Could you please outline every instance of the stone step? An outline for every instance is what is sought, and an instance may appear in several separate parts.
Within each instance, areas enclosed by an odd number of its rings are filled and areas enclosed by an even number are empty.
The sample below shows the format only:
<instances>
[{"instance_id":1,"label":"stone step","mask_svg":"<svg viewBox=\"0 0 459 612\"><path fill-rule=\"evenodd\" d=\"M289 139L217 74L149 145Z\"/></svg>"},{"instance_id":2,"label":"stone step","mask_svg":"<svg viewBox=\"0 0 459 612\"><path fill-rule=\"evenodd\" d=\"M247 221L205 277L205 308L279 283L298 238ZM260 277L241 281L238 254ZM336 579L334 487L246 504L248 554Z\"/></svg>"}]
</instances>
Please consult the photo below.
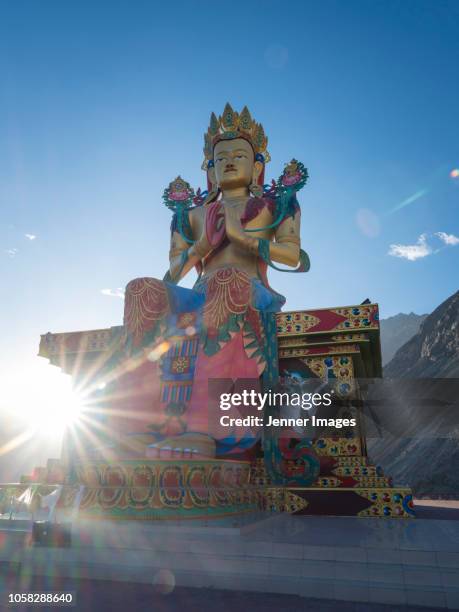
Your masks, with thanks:
<instances>
[{"instance_id":1,"label":"stone step","mask_svg":"<svg viewBox=\"0 0 459 612\"><path fill-rule=\"evenodd\" d=\"M375 466L368 465L364 465L359 463L353 466L338 466L332 470L332 474L339 476L354 477L362 476L375 477L380 476L380 470Z\"/></svg>"},{"instance_id":2,"label":"stone step","mask_svg":"<svg viewBox=\"0 0 459 612\"><path fill-rule=\"evenodd\" d=\"M332 475L330 476L321 476L313 483L312 487L329 488L335 488L342 487L349 488L350 484L346 484L346 480L351 479L357 483L351 486L355 488L371 488L392 487L391 481L389 478L382 476L356 475L352 475L340 476Z\"/></svg>"}]
</instances>

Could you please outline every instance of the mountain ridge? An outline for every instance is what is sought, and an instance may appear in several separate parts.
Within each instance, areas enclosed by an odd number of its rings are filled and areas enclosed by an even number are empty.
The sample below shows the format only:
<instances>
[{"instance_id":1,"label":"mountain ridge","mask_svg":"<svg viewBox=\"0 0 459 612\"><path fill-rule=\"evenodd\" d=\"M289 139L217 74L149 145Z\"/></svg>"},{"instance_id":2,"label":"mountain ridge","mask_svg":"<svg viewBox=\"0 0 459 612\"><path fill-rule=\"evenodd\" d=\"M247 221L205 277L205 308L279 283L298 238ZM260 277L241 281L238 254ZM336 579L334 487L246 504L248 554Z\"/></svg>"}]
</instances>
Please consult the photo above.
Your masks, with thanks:
<instances>
[{"instance_id":1,"label":"mountain ridge","mask_svg":"<svg viewBox=\"0 0 459 612\"><path fill-rule=\"evenodd\" d=\"M434 311L423 320L417 333L397 350L393 358L384 368L384 375L390 377L419 378L423 377L434 378L454 378L459 377L459 291L456 292L439 305Z\"/></svg>"},{"instance_id":2,"label":"mountain ridge","mask_svg":"<svg viewBox=\"0 0 459 612\"><path fill-rule=\"evenodd\" d=\"M384 378L392 379L421 379L427 384L431 380L431 398L450 407L449 412L434 411L428 423L420 425L421 405L415 401L401 403L401 417L418 426L415 437L408 437L386 435L381 438L367 439L368 451L372 460L383 467L385 472L393 477L395 482L408 483L417 497L438 497L457 498L459 489L459 418L456 414L459 391L459 290L443 302L429 315L422 322L417 333L398 349L392 359L384 368ZM442 383L440 379L458 379L457 392L449 385ZM381 384L391 382L382 380Z\"/></svg>"},{"instance_id":3,"label":"mountain ridge","mask_svg":"<svg viewBox=\"0 0 459 612\"><path fill-rule=\"evenodd\" d=\"M428 314L419 315L412 312L407 314L402 312L384 319L380 320L382 361L384 366L393 358L398 349L417 333L423 321L427 318Z\"/></svg>"}]
</instances>

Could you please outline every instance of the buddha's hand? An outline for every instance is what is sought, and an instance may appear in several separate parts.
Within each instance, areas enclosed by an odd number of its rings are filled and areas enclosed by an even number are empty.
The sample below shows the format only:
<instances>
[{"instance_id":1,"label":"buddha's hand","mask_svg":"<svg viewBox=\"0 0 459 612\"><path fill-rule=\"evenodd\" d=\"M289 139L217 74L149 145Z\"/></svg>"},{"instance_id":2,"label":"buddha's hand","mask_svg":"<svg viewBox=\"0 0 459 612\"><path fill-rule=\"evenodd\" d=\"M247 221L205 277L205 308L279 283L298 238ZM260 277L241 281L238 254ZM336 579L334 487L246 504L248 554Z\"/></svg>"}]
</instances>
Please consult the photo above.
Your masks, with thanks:
<instances>
[{"instance_id":1,"label":"buddha's hand","mask_svg":"<svg viewBox=\"0 0 459 612\"><path fill-rule=\"evenodd\" d=\"M213 248L208 239L206 229L204 226L201 235L199 238L194 244L192 248L197 257L202 260L213 250Z\"/></svg>"},{"instance_id":2,"label":"buddha's hand","mask_svg":"<svg viewBox=\"0 0 459 612\"><path fill-rule=\"evenodd\" d=\"M224 209L225 221L226 233L230 241L242 244L243 240L245 239L246 235L243 230L240 220L240 211L238 211L237 207L229 207L225 206Z\"/></svg>"},{"instance_id":3,"label":"buddha's hand","mask_svg":"<svg viewBox=\"0 0 459 612\"><path fill-rule=\"evenodd\" d=\"M225 219L226 234L229 240L241 248L254 252L257 252L258 240L255 238L250 236L243 230L240 219L240 211L238 211L236 207L224 207Z\"/></svg>"}]
</instances>

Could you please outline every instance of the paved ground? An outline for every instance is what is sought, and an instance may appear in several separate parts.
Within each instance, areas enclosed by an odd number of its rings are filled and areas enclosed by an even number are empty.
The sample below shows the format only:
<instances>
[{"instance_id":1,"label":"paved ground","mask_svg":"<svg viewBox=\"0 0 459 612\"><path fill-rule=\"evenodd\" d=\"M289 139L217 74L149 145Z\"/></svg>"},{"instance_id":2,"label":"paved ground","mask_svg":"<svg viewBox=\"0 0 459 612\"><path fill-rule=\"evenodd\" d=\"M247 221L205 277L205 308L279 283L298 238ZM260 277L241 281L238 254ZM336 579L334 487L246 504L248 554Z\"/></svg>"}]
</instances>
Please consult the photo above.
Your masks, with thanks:
<instances>
[{"instance_id":1,"label":"paved ground","mask_svg":"<svg viewBox=\"0 0 459 612\"><path fill-rule=\"evenodd\" d=\"M48 579L37 575L26 585L19 585L16 577L6 575L7 567L14 571L8 555L0 565L0 611L13 610L32 610L37 606L23 607L6 607L7 592L73 591L76 595L76 606L70 609L87 612L138 612L216 612L238 612L243 609L252 612L368 612L435 612L440 608L389 605L328 600L307 599L294 595L272 594L231 590L177 587L167 593L152 584L141 584L133 582L114 582L95 580ZM417 517L428 521L392 521L372 519L362 519L355 525L353 519L312 517L308 520L295 521L293 517L284 517L281 526L274 519L260 527L265 537L267 532L272 542L293 543L305 540L310 545L356 546L360 544L380 549L381 553L392 550L404 543L411 549L418 542L422 556L424 544L428 549L459 552L458 523L448 524L446 520L459 520L459 501L437 500L416 500ZM256 528L243 536L244 540L256 542L261 536ZM0 549L5 550L4 534L0 533ZM327 519L327 533L319 529L320 524ZM22 535L18 532L18 538L22 541ZM121 537L117 528L117 538ZM36 608L40 610L55 608Z\"/></svg>"},{"instance_id":2,"label":"paved ground","mask_svg":"<svg viewBox=\"0 0 459 612\"><path fill-rule=\"evenodd\" d=\"M197 589L178 587L168 594L161 593L153 586L142 584L81 580L77 582L63 581L56 581L52 584L37 578L28 586L29 592L54 589L76 592L76 607L64 609L88 612L214 612L237 612L241 610L247 610L251 612L400 612L440 612L439 608L388 605L327 600L307 599L291 595L260 593L211 589ZM10 607L0 605L1 612L25 610L29 612L35 609L44 610L35 606L25 607L18 606ZM7 599L5 590L2 596L3 602ZM47 608L55 611L60 608Z\"/></svg>"},{"instance_id":3,"label":"paved ground","mask_svg":"<svg viewBox=\"0 0 459 612\"><path fill-rule=\"evenodd\" d=\"M459 500L442 500L420 499L415 499L414 501L416 514L418 518L446 520L459 520Z\"/></svg>"}]
</instances>

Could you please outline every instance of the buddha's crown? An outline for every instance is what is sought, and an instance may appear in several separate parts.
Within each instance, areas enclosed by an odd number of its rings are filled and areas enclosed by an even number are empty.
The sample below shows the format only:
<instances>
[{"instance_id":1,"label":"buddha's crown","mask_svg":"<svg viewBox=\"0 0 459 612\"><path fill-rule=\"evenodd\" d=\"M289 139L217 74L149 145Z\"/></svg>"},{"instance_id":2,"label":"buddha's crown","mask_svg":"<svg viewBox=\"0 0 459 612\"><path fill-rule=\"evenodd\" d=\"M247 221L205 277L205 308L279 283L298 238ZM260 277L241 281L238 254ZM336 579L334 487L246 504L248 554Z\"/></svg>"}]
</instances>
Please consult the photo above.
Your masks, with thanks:
<instances>
[{"instance_id":1,"label":"buddha's crown","mask_svg":"<svg viewBox=\"0 0 459 612\"><path fill-rule=\"evenodd\" d=\"M237 138L245 138L253 147L256 159L265 163L270 162L270 156L267 150L267 139L262 125L257 123L253 120L246 105L240 113L238 113L232 109L231 105L227 103L222 114L218 119L213 112L211 115L209 128L204 136L204 154L205 158L201 169L207 170L213 162L213 149L216 143L222 140L231 140Z\"/></svg>"}]
</instances>

